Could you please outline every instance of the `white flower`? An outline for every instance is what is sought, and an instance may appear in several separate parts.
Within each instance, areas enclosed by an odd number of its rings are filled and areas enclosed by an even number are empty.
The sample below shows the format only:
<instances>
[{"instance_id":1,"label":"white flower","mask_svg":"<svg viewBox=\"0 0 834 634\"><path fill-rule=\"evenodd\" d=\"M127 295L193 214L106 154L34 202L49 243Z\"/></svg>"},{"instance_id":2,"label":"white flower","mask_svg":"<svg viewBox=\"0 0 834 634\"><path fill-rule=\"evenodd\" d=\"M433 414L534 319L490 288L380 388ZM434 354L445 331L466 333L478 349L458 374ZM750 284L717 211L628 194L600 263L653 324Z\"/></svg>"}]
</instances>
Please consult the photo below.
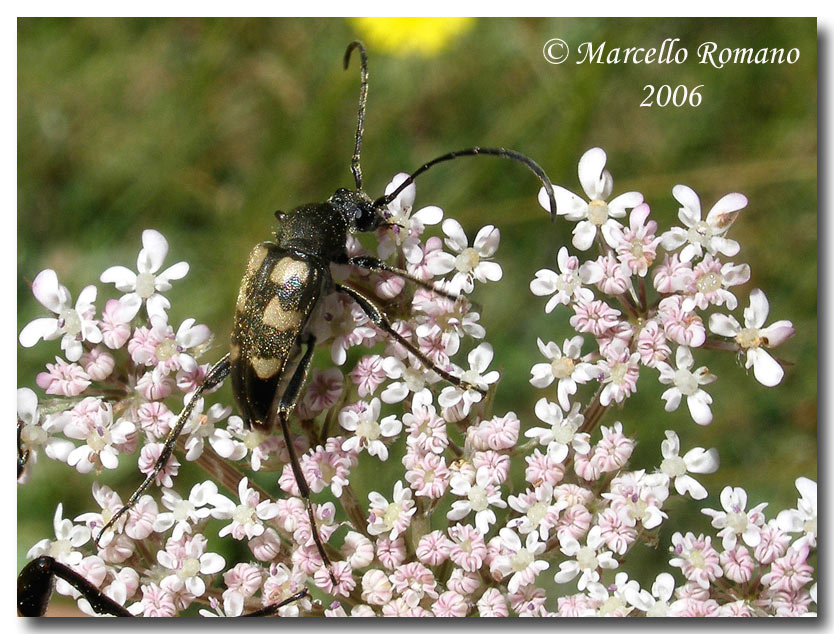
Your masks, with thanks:
<instances>
[{"instance_id":1,"label":"white flower","mask_svg":"<svg viewBox=\"0 0 834 634\"><path fill-rule=\"evenodd\" d=\"M501 498L500 490L493 480L488 467L479 467L476 473L474 484L466 475L458 474L452 477L450 483L451 493L465 499L454 501L451 509L447 514L447 519L454 520L459 520L475 511L475 525L479 532L486 534L489 530L489 526L496 522L496 517L490 506L505 508L507 504Z\"/></svg>"},{"instance_id":2,"label":"white flower","mask_svg":"<svg viewBox=\"0 0 834 634\"><path fill-rule=\"evenodd\" d=\"M74 467L81 473L89 473L95 468L115 469L118 465L119 446L127 443L129 435L136 431L136 424L124 418L113 421L112 405L108 402L89 397L81 402L78 407L88 404L83 413L72 415L62 431L69 438L86 441L67 455L67 464Z\"/></svg>"},{"instance_id":3,"label":"white flower","mask_svg":"<svg viewBox=\"0 0 834 634\"><path fill-rule=\"evenodd\" d=\"M607 586L594 582L588 584L587 593L598 605L595 616L604 617L624 617L633 611L633 607L629 607L626 595L630 592L639 591L639 583L635 580L629 580L627 572L620 572L615 575L614 583Z\"/></svg>"},{"instance_id":4,"label":"white flower","mask_svg":"<svg viewBox=\"0 0 834 634\"><path fill-rule=\"evenodd\" d=\"M570 256L566 247L561 247L557 255L557 262L559 270L559 274L549 269L541 269L535 273L536 278L530 284L530 291L537 296L543 296L552 295L545 307L546 313L550 313L557 306L561 304L567 305L572 301L583 299L589 301L593 299L592 291L583 287L581 278L582 272L579 265L579 259L575 256Z\"/></svg>"},{"instance_id":5,"label":"white flower","mask_svg":"<svg viewBox=\"0 0 834 634\"><path fill-rule=\"evenodd\" d=\"M61 432L70 418L64 413L46 416L41 422L37 396L30 388L18 388L17 393L17 415L19 427L19 438L23 450L29 452L25 470L21 475L19 481L24 482L28 476L29 467L36 463L38 451L42 447L49 458L66 462L68 455L74 448L74 444L66 439L58 438L51 435Z\"/></svg>"},{"instance_id":6,"label":"white flower","mask_svg":"<svg viewBox=\"0 0 834 634\"><path fill-rule=\"evenodd\" d=\"M379 421L379 417L381 405L379 398L375 398L368 404L361 402L366 407L360 412L346 409L339 413L339 423L345 429L355 433L342 443L342 450L348 452L354 451L359 452L365 447L369 454L378 457L384 461L388 459L388 449L381 438L388 438L396 436L402 429L402 422L397 420L395 415L390 415Z\"/></svg>"},{"instance_id":7,"label":"white flower","mask_svg":"<svg viewBox=\"0 0 834 634\"><path fill-rule=\"evenodd\" d=\"M521 534L525 535L531 532L536 532L542 540L548 540L551 529L555 528L560 512L569 506L567 501L562 500L554 504L553 499L553 485L544 482L534 488L526 491L524 495L518 496L509 495L508 501L511 508L523 515L508 522L508 527L517 528Z\"/></svg>"},{"instance_id":8,"label":"white flower","mask_svg":"<svg viewBox=\"0 0 834 634\"><path fill-rule=\"evenodd\" d=\"M72 362L78 361L82 356L83 350L82 342L87 341L96 344L102 342L102 333L93 317L95 310L93 305L97 292L95 286L87 286L81 292L74 308L71 305L71 297L67 288L59 284L55 270L47 269L38 274L32 285L33 294L42 305L59 316L55 318L38 318L26 325L21 332L19 338L21 345L28 348L34 346L40 339L51 340L61 337L61 348L65 351L67 359Z\"/></svg>"},{"instance_id":9,"label":"white flower","mask_svg":"<svg viewBox=\"0 0 834 634\"><path fill-rule=\"evenodd\" d=\"M193 373L197 368L197 363L191 353L197 348L207 342L211 336L211 332L207 326L200 324L195 326L196 320L192 318L184 320L174 335L173 328L167 323L167 317L163 315L153 315L150 319L152 326L152 336L158 342L153 349L153 355L156 359L160 368L167 373L173 370L181 370L187 373Z\"/></svg>"},{"instance_id":10,"label":"white flower","mask_svg":"<svg viewBox=\"0 0 834 634\"><path fill-rule=\"evenodd\" d=\"M613 189L613 180L609 172L605 170L606 154L601 148L591 148L580 158L578 169L579 179L583 189L590 202L584 200L575 194L559 186L553 186L557 207L556 214L565 216L569 220L578 222L573 232L573 245L578 249L584 251L591 247L599 229L608 245L613 247L616 243L611 229L622 226L615 218L625 217L626 210L643 203L643 196L638 192L629 192L618 196L606 202ZM539 192L538 201L546 211L552 212L546 191L543 187Z\"/></svg>"},{"instance_id":11,"label":"white flower","mask_svg":"<svg viewBox=\"0 0 834 634\"><path fill-rule=\"evenodd\" d=\"M427 383L437 382L440 378L433 372L426 369L422 364L418 363L407 366L404 362L393 356L383 358L382 367L389 379L394 379L392 383L388 384L380 395L382 401L389 404L401 402L410 394L416 394L425 389Z\"/></svg>"},{"instance_id":12,"label":"white flower","mask_svg":"<svg viewBox=\"0 0 834 634\"><path fill-rule=\"evenodd\" d=\"M650 594L647 590L641 590L638 586L625 588L625 598L631 605L644 612L646 617L667 617L669 608L669 601L672 597L675 587L674 577L670 574L665 572L659 574L652 586Z\"/></svg>"},{"instance_id":13,"label":"white flower","mask_svg":"<svg viewBox=\"0 0 834 634\"><path fill-rule=\"evenodd\" d=\"M219 538L229 534L235 539L249 539L262 535L265 529L263 522L275 518L279 512L278 505L268 500L260 501L260 496L255 490L248 487L248 478L244 477L239 481L238 490L240 504L236 504L228 498L220 494L212 495L208 501L214 508L210 511L213 518L224 520L231 519L232 523L225 526L218 532Z\"/></svg>"},{"instance_id":14,"label":"white flower","mask_svg":"<svg viewBox=\"0 0 834 634\"><path fill-rule=\"evenodd\" d=\"M662 473L646 474L644 470L620 472L614 479L609 487L610 492L602 493L602 497L609 500L611 507L629 521L634 523L640 522L643 527L650 530L659 526L667 516L661 509L669 494L669 478ZM621 423L617 422L615 428L619 427L621 433Z\"/></svg>"},{"instance_id":15,"label":"white flower","mask_svg":"<svg viewBox=\"0 0 834 634\"><path fill-rule=\"evenodd\" d=\"M183 435L188 435L185 445L186 452L185 457L187 461L195 461L202 455L206 437L213 448L221 457L234 461L242 459L247 454L247 446L243 445L242 449L238 449L236 444L232 450L221 439L227 440L232 445L230 430L237 429L233 419L238 419L242 428L242 420L237 417L230 417L227 425L228 429L216 429L215 424L225 419L231 412L233 408L217 403L213 404L207 412L203 412L205 404L204 399L200 398L195 405L191 415L183 429ZM188 393L184 398L184 404L191 397ZM259 469L253 465L253 471Z\"/></svg>"},{"instance_id":16,"label":"white flower","mask_svg":"<svg viewBox=\"0 0 834 634\"><path fill-rule=\"evenodd\" d=\"M157 514L154 523L154 531L159 532L164 532L173 527L172 539L179 540L185 532L191 534L191 524L207 517L211 514L211 510L206 506L218 492L215 482L208 480L192 487L188 499L184 500L175 490L167 488L163 489L162 504L170 511Z\"/></svg>"},{"instance_id":17,"label":"white flower","mask_svg":"<svg viewBox=\"0 0 834 634\"><path fill-rule=\"evenodd\" d=\"M703 310L707 309L710 304L718 306L725 305L730 310L734 310L738 306L737 298L728 288L748 283L751 275L750 266L745 264L722 263L707 253L702 261L695 266L692 273L692 282L694 286L694 294L692 298L696 306Z\"/></svg>"},{"instance_id":18,"label":"white flower","mask_svg":"<svg viewBox=\"0 0 834 634\"><path fill-rule=\"evenodd\" d=\"M674 386L665 391L661 397L666 403L665 407L666 411L673 411L677 409L683 396L687 398L687 405L694 421L701 425L708 425L712 420L712 413L710 407L713 398L699 387L713 382L718 378L709 372L708 368L703 366L694 371L689 370L695 362L689 348L685 346L679 346L676 351L676 361L677 369L673 368L667 363L663 361L658 362L656 366L660 373L659 381L663 384Z\"/></svg>"},{"instance_id":19,"label":"white flower","mask_svg":"<svg viewBox=\"0 0 834 634\"><path fill-rule=\"evenodd\" d=\"M370 510L368 521L368 532L372 535L378 535L389 533L388 538L394 540L407 529L416 510L412 497L411 489L403 486L402 481L396 481L394 488L393 502L389 503L382 495L375 491L369 492Z\"/></svg>"},{"instance_id":20,"label":"white flower","mask_svg":"<svg viewBox=\"0 0 834 634\"><path fill-rule=\"evenodd\" d=\"M207 541L203 535L198 534L186 540L179 555L175 556L166 550L157 552L157 560L161 565L174 573L167 576L160 583L161 587L173 593L185 591L195 597L202 596L206 590L205 582L200 575L210 575L218 572L225 567L225 561L223 557L215 553L206 553Z\"/></svg>"},{"instance_id":21,"label":"white flower","mask_svg":"<svg viewBox=\"0 0 834 634\"><path fill-rule=\"evenodd\" d=\"M801 477L794 482L800 494L796 509L783 510L778 515L776 519L778 527L783 531L791 533L799 532L803 535L793 544L793 548L801 548L804 543L813 548L817 546L817 483L807 478Z\"/></svg>"},{"instance_id":22,"label":"white flower","mask_svg":"<svg viewBox=\"0 0 834 634\"><path fill-rule=\"evenodd\" d=\"M454 374L467 384L462 387L451 385L444 388L438 397L438 402L442 408L451 408L462 402L463 409L462 416L466 417L472 405L481 401L482 397L481 392L468 386L473 386L486 391L489 385L495 383L501 375L496 371L492 371L482 374L487 368L493 359L493 347L487 343L481 343L469 353L467 359L470 365L470 370L464 371L456 367Z\"/></svg>"},{"instance_id":23,"label":"white flower","mask_svg":"<svg viewBox=\"0 0 834 634\"><path fill-rule=\"evenodd\" d=\"M580 575L577 587L580 591L584 591L589 584L598 582L600 577L599 568L610 569L617 568L619 564L613 557L613 553L607 550L599 551L604 544L601 534L601 529L600 525L594 525L587 534L585 547L581 545L574 537L568 535L561 542L561 551L566 555L574 559L560 563L560 571L555 574L554 579L557 583L566 583Z\"/></svg>"},{"instance_id":24,"label":"white flower","mask_svg":"<svg viewBox=\"0 0 834 634\"><path fill-rule=\"evenodd\" d=\"M741 351L746 351L745 368L753 368L755 378L765 386L772 387L780 383L784 375L782 367L764 348L774 347L782 343L793 335L795 331L791 322L787 320L780 320L763 329L769 310L769 305L765 294L759 289L754 289L750 295L750 305L744 311L745 326L743 329L734 317L717 313L710 315L709 326L711 331L719 335L733 338Z\"/></svg>"},{"instance_id":25,"label":"white flower","mask_svg":"<svg viewBox=\"0 0 834 634\"><path fill-rule=\"evenodd\" d=\"M250 465L254 471L259 471L264 461L268 458L270 449L275 449L276 436L269 434L254 427L248 427L240 416L229 416L226 428L214 428L214 423L219 421L231 411L231 407L223 408L216 403L210 409L206 416L200 416L200 426L195 429L194 436L190 437L186 445L188 447L194 442L195 456L198 446L202 452L202 436L207 435L212 449L220 456L228 460L236 461L243 460L251 450Z\"/></svg>"},{"instance_id":26,"label":"white flower","mask_svg":"<svg viewBox=\"0 0 834 634\"><path fill-rule=\"evenodd\" d=\"M639 367L640 355L637 351L629 355L628 350L619 340L615 340L608 350L610 357L598 361L597 368L600 373L603 386L600 396L600 403L606 407L612 402L621 403L636 390L636 386L639 374Z\"/></svg>"},{"instance_id":27,"label":"white flower","mask_svg":"<svg viewBox=\"0 0 834 634\"><path fill-rule=\"evenodd\" d=\"M507 586L510 593L515 593L522 587L532 584L540 573L549 568L549 563L544 561L537 561L536 556L544 552L547 543L539 541L538 533L534 531L527 534L524 545L516 532L508 528L502 528L499 533L503 554L496 558L491 568L501 573L505 582L509 578Z\"/></svg>"},{"instance_id":28,"label":"white flower","mask_svg":"<svg viewBox=\"0 0 834 634\"><path fill-rule=\"evenodd\" d=\"M663 459L659 471L674 480L674 485L677 492L682 495L688 494L695 500L705 499L707 495L706 489L687 473L713 473L718 469L719 459L717 450L713 448L706 450L699 447L691 449L682 458L679 454L680 450L680 440L675 432L667 430L665 434L667 439L662 442L661 447Z\"/></svg>"},{"instance_id":29,"label":"white flower","mask_svg":"<svg viewBox=\"0 0 834 634\"><path fill-rule=\"evenodd\" d=\"M743 488L726 486L721 492L720 499L724 512L711 509L702 509L702 513L713 518L711 523L713 527L722 529L716 534L722 538L722 544L725 550L734 549L737 543L737 537L741 536L746 545L753 547L758 546L761 540L761 528L764 524L764 516L762 512L768 503L762 503L746 511L747 495Z\"/></svg>"},{"instance_id":30,"label":"white flower","mask_svg":"<svg viewBox=\"0 0 834 634\"><path fill-rule=\"evenodd\" d=\"M55 540L44 539L35 544L27 553L27 557L32 559L45 555L51 556L58 561L69 566L74 566L79 564L83 558L83 554L75 549L85 544L91 537L91 530L86 526L74 525L71 520L62 518L62 504L58 503L54 516L53 523L55 534Z\"/></svg>"},{"instance_id":31,"label":"white flower","mask_svg":"<svg viewBox=\"0 0 834 634\"><path fill-rule=\"evenodd\" d=\"M501 266L496 262L488 261L496 252L500 241L500 230L492 225L485 226L478 233L471 248L468 244L468 239L460 224L455 219L446 219L441 226L447 237L444 244L457 255L441 252L432 252L428 267L433 275L443 275L453 270L457 270L446 290L452 293L471 293L474 288L474 280L481 282L501 280L502 274Z\"/></svg>"},{"instance_id":32,"label":"white flower","mask_svg":"<svg viewBox=\"0 0 834 634\"><path fill-rule=\"evenodd\" d=\"M579 403L575 403L566 417L559 404L550 402L545 398L540 398L535 405L536 416L551 427L535 427L525 431L525 437L538 439L539 444L548 446L548 452L557 462L561 462L567 457L569 446L581 454L586 454L590 451L589 434L585 433L577 433L584 419L583 415L579 413Z\"/></svg>"},{"instance_id":33,"label":"white flower","mask_svg":"<svg viewBox=\"0 0 834 634\"><path fill-rule=\"evenodd\" d=\"M101 274L100 280L105 283L113 283L118 290L127 293L120 300L126 311L126 318L134 319L144 301L149 316L158 315L165 317L165 313L170 307L170 303L161 293L171 289L170 281L183 278L189 270L189 265L183 261L175 264L159 273L169 249L168 243L162 234L154 230L145 230L142 235L143 248L139 252L137 263L138 274L123 266L110 267Z\"/></svg>"},{"instance_id":34,"label":"white flower","mask_svg":"<svg viewBox=\"0 0 834 634\"><path fill-rule=\"evenodd\" d=\"M570 410L570 397L577 392L577 383L583 384L599 376L599 371L593 364L583 361L581 357L582 337L578 335L570 339L565 340L561 350L555 342L549 342L545 345L541 339L537 339L539 350L549 362L536 364L532 367L530 383L535 387L542 388L548 387L553 381L557 381L557 391L559 403L565 411Z\"/></svg>"},{"instance_id":35,"label":"white flower","mask_svg":"<svg viewBox=\"0 0 834 634\"><path fill-rule=\"evenodd\" d=\"M742 209L747 206L748 199L740 193L733 193L723 196L712 208L707 215L706 219L702 220L701 204L698 195L690 188L684 185L676 185L672 191L675 198L682 206L679 210L679 218L686 228L675 227L661 235L661 244L668 252L686 244L680 255L681 262L688 262L706 252L713 255L720 253L732 257L740 251L739 243L724 236Z\"/></svg>"},{"instance_id":36,"label":"white flower","mask_svg":"<svg viewBox=\"0 0 834 634\"><path fill-rule=\"evenodd\" d=\"M419 325L413 330L419 341L433 337L444 336L449 342L445 345L447 354L452 355L457 352L461 338L468 336L477 339L483 339L486 331L478 322L481 314L471 311L471 303L463 296L454 301L448 298L426 290L417 290L411 304L415 311L415 322Z\"/></svg>"},{"instance_id":37,"label":"white flower","mask_svg":"<svg viewBox=\"0 0 834 634\"><path fill-rule=\"evenodd\" d=\"M381 235L378 247L378 254L381 259L386 259L393 255L397 247L400 247L407 262L411 264L417 264L423 259L423 253L420 247L420 236L424 231L426 225L436 225L443 219L443 212L439 207L431 206L423 208L412 214L416 191L415 183L412 183L399 193L396 198L389 203L386 215L389 222L381 228ZM386 195L395 190L409 175L404 173L398 173L387 186L385 191Z\"/></svg>"}]
</instances>

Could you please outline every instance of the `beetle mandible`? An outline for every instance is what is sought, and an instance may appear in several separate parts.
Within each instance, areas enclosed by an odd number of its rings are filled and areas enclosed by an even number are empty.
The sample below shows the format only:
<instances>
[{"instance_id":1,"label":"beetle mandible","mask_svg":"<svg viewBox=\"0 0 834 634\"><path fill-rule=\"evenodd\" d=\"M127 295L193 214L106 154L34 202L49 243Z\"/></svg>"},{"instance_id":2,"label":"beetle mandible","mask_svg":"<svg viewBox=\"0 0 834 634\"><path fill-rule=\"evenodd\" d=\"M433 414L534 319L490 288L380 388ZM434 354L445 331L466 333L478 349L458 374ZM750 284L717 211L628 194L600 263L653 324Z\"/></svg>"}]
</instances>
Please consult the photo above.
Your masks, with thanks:
<instances>
[{"instance_id":1,"label":"beetle mandible","mask_svg":"<svg viewBox=\"0 0 834 634\"><path fill-rule=\"evenodd\" d=\"M391 273L454 300L458 297L371 256L348 257L346 244L349 233L370 232L389 224L383 209L419 176L436 164L466 156L491 155L519 162L540 178L550 202L550 210L557 209L551 182L542 168L527 156L505 148L475 147L444 154L420 166L388 194L372 200L364 191L360 159L368 85L367 53L360 40L349 43L343 59L347 69L354 49L360 54L361 83L354 151L350 163L356 189L338 189L326 202L303 205L288 213L275 212L279 224L273 241L258 244L249 256L237 300L229 353L212 366L175 421L154 467L121 509L114 514L96 537L96 544L132 508L165 466L184 427L201 396L230 377L237 406L246 425L271 434L279 427L290 456L291 468L306 507L318 552L335 586L336 582L327 553L318 531L308 486L294 449L289 420L304 385L316 342L310 321L321 299L333 292L344 293L357 303L373 324L404 347L426 367L456 386L482 391L432 363L418 347L393 329L386 315L373 299L348 285L333 281L329 264L346 264L371 271ZM68 581L89 598L102 594L72 571L46 556L28 564L20 576L18 586L18 606L21 613L43 614L55 575ZM125 616L123 607L104 604L102 611Z\"/></svg>"}]
</instances>

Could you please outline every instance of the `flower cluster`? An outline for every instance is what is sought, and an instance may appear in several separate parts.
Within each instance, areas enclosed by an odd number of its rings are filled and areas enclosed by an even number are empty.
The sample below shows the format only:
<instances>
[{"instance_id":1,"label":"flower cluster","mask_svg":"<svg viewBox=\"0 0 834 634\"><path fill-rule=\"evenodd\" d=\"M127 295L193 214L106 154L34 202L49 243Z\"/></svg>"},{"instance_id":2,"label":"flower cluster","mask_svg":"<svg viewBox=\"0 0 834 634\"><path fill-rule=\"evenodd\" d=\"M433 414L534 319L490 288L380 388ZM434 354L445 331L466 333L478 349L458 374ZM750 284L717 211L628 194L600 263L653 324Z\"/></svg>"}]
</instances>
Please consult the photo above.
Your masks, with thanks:
<instances>
[{"instance_id":1,"label":"flower cluster","mask_svg":"<svg viewBox=\"0 0 834 634\"><path fill-rule=\"evenodd\" d=\"M100 277L123 293L96 310L97 287L85 287L75 304L53 270L45 270L33 282L34 297L55 316L34 320L19 333L22 346L60 338L63 354L35 379L43 394L18 389L19 479L23 483L41 453L90 479L96 511L65 519L60 503L55 514L55 538L39 541L27 555L49 555L76 570L114 601L143 616L190 614L235 616L280 602L307 587L312 595L280 609L280 615L453 616L795 615L809 613L815 600L816 484L800 477L798 506L766 519L763 503L748 509L745 490L727 487L720 495L722 510L704 509L718 533L674 533L668 570L651 579L631 579L620 569L635 546L654 546L675 498L708 499L698 476L719 469L717 450L682 446L676 432L667 429L653 468L629 468L637 426L623 410L617 420L602 425L604 414L636 392L639 380L661 382L667 412L685 404L699 426L713 421L708 385L717 379L700 361L707 350L735 352L763 385L777 385L784 372L770 350L794 334L790 321L769 322L765 293L754 289L740 321L731 314L739 304L733 289L751 279L750 266L729 261L741 248L726 233L748 201L740 194L727 194L702 218L700 199L688 186L674 187L681 225L662 233L637 191L615 196L601 148L583 155L578 172L587 200L556 186L557 213L576 223L572 245L582 254L596 246L597 254L584 260L562 247L555 270L541 269L529 286L534 295L547 297L546 312L565 311L575 336L562 342L538 340L540 359L531 368L535 421L494 409L501 376L470 293L502 279L499 229L488 224L471 241L460 224L432 205L415 211L414 183L388 205L389 224L378 229L374 254L351 236L347 245L350 256L375 255L428 284L422 288L391 274L333 265L332 274L385 305L393 328L436 366L427 367L401 343L388 337L350 297L336 292L323 298L311 327L333 364L312 371L292 416L295 454L313 496L313 526L282 439L251 428L226 405L200 395L173 454L151 487L96 545L92 540L128 499L104 484L105 473L127 458L140 474L151 474L174 420L206 376L211 332L192 318L169 325L171 283L188 274L184 261L162 270L169 244L158 231L144 231L136 270L111 266ZM252 556L233 562L212 551L220 539L241 541ZM204 468L207 477L188 491L177 482L184 461ZM274 473L275 487L261 488L247 473ZM324 541L332 567L324 567L313 531ZM77 597L75 589L60 581L55 591ZM444 381L435 369L461 379L456 385ZM400 173L387 188L391 192L406 177ZM423 234L438 224L444 237ZM81 597L78 607L92 615L90 604Z\"/></svg>"}]
</instances>

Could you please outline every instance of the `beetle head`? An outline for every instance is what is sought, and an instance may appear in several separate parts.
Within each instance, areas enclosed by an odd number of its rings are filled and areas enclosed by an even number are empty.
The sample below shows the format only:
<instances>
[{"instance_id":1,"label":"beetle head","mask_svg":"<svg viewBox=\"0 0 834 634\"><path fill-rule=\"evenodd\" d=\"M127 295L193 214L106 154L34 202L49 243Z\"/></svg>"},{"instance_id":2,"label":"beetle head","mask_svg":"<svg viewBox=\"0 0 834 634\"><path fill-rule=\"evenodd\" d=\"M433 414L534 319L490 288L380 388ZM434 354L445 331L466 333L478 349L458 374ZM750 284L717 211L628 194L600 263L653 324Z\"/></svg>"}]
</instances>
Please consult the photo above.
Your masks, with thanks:
<instances>
[{"instance_id":1,"label":"beetle head","mask_svg":"<svg viewBox=\"0 0 834 634\"><path fill-rule=\"evenodd\" d=\"M386 219L382 215L369 197L362 191L355 191L342 188L334 193L329 200L329 203L339 210L346 220L351 233L372 231L386 223Z\"/></svg>"}]
</instances>

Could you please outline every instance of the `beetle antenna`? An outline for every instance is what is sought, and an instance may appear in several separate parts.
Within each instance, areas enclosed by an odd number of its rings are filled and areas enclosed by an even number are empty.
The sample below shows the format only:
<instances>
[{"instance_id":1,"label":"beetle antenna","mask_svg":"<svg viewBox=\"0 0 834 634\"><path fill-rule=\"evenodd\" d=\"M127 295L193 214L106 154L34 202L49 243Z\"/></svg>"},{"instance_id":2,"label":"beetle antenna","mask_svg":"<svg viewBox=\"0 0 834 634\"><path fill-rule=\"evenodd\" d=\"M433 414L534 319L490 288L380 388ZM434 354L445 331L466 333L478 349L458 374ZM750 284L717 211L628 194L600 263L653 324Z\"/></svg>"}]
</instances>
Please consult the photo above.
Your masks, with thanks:
<instances>
[{"instance_id":1,"label":"beetle antenna","mask_svg":"<svg viewBox=\"0 0 834 634\"><path fill-rule=\"evenodd\" d=\"M344 69L348 68L352 52L355 48L359 50L361 79L360 88L360 93L354 151L351 161L351 171L354 177L357 191L362 191L362 174L360 162L360 154L364 128L365 113L367 97L368 83L367 55L364 44L360 40L355 40L349 44L345 52L344 59Z\"/></svg>"},{"instance_id":2,"label":"beetle antenna","mask_svg":"<svg viewBox=\"0 0 834 634\"><path fill-rule=\"evenodd\" d=\"M504 148L475 147L469 149L454 151L436 158L423 165L406 178L398 187L388 194L377 199L374 203L374 207L383 207L393 200L421 174L428 170L433 166L439 163L466 156L491 155L506 158L523 164L535 174L541 181L547 193L550 203L551 218L555 218L556 212L556 203L552 184L549 178L542 168L534 161L528 157L518 152Z\"/></svg>"}]
</instances>

